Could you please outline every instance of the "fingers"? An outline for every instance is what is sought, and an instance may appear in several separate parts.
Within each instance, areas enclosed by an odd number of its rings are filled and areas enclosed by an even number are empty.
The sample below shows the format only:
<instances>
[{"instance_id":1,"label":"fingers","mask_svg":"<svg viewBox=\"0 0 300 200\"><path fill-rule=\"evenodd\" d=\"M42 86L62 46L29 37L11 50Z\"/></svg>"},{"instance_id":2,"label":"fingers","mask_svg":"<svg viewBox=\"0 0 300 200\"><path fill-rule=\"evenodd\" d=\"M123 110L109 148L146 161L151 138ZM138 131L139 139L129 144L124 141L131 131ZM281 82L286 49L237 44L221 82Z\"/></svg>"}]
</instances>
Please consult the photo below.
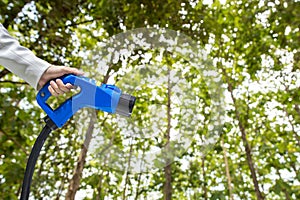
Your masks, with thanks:
<instances>
[{"instance_id":1,"label":"fingers","mask_svg":"<svg viewBox=\"0 0 300 200\"><path fill-rule=\"evenodd\" d=\"M70 67L63 66L59 66L51 65L44 73L41 77L38 84L40 88L50 80L54 78L55 78L68 74L83 75L84 73L78 69ZM54 96L57 96L65 93L70 91L70 89L76 88L69 83L65 84L59 79L54 80L56 81L50 81L50 84L48 88L49 92Z\"/></svg>"},{"instance_id":2,"label":"fingers","mask_svg":"<svg viewBox=\"0 0 300 200\"><path fill-rule=\"evenodd\" d=\"M70 90L74 88L75 87L70 84L71 83L64 84L61 79L57 79L54 81L50 81L50 84L48 88L49 92L54 96L58 96L65 93L70 91Z\"/></svg>"},{"instance_id":3,"label":"fingers","mask_svg":"<svg viewBox=\"0 0 300 200\"><path fill-rule=\"evenodd\" d=\"M63 67L64 70L64 74L72 74L79 75L83 75L84 73L76 68L67 67Z\"/></svg>"},{"instance_id":4,"label":"fingers","mask_svg":"<svg viewBox=\"0 0 300 200\"><path fill-rule=\"evenodd\" d=\"M38 83L38 86L41 87L45 84L50 80L67 74L83 75L84 73L78 69L70 67L63 66L59 66L51 65L44 73L41 77ZM53 88L54 90L56 89L54 88Z\"/></svg>"}]
</instances>

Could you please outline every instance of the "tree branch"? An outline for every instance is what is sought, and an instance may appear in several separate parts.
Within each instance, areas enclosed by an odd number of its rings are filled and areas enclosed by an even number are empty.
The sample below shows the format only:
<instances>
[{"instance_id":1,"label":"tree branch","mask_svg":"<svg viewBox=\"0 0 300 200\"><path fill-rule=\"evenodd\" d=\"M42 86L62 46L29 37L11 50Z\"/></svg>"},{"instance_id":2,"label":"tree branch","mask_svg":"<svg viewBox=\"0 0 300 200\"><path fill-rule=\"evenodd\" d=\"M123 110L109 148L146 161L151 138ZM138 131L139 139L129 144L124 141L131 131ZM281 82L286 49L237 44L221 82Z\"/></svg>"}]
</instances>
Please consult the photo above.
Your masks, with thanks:
<instances>
[{"instance_id":1,"label":"tree branch","mask_svg":"<svg viewBox=\"0 0 300 200\"><path fill-rule=\"evenodd\" d=\"M225 164L225 168L227 180L229 195L229 199L231 200L235 199L233 197L233 190L231 184L231 178L229 166L227 155L226 149L224 145L224 136L221 136L221 145L223 152L224 160Z\"/></svg>"},{"instance_id":2,"label":"tree branch","mask_svg":"<svg viewBox=\"0 0 300 200\"><path fill-rule=\"evenodd\" d=\"M76 193L79 187L83 169L85 164L86 158L87 153L90 142L92 138L92 134L94 129L96 114L95 110L94 112L93 110L90 117L90 120L87 131L86 131L84 143L82 146L82 148L78 159L77 164L73 173L73 177L71 178L67 193L66 194L65 199L68 200L74 200L75 198Z\"/></svg>"},{"instance_id":3,"label":"tree branch","mask_svg":"<svg viewBox=\"0 0 300 200\"><path fill-rule=\"evenodd\" d=\"M241 133L243 144L244 142L244 148L246 153L247 163L249 167L251 176L253 182L256 195L258 200L262 200L265 198L264 197L259 188L259 184L258 182L255 167L252 158L251 148L248 141L247 137L247 133L245 125L242 120L241 114L240 113L238 109L236 98L234 96L233 92L234 90L232 85L229 79L229 77L226 71L223 67L220 67L225 78L228 86L228 88L227 88L230 93L231 98L233 102L233 105L235 109L235 112L236 118L238 122L239 129Z\"/></svg>"},{"instance_id":4,"label":"tree branch","mask_svg":"<svg viewBox=\"0 0 300 200\"><path fill-rule=\"evenodd\" d=\"M172 119L171 112L171 89L170 70L170 65L168 65L168 76L167 101L167 129L165 134L166 144L166 152L170 152L170 140L171 122L171 117ZM166 160L165 158L166 165L164 168L165 181L163 190L164 196L164 200L171 200L172 198L172 174L171 161L171 157L170 159L167 153L166 155Z\"/></svg>"},{"instance_id":5,"label":"tree branch","mask_svg":"<svg viewBox=\"0 0 300 200\"><path fill-rule=\"evenodd\" d=\"M28 85L28 83L19 81L14 81L7 80L3 81L0 81L0 84L7 83L9 83L21 85Z\"/></svg>"},{"instance_id":6,"label":"tree branch","mask_svg":"<svg viewBox=\"0 0 300 200\"><path fill-rule=\"evenodd\" d=\"M0 73L0 79L7 75L7 74L11 73L9 70L5 69L3 69Z\"/></svg>"},{"instance_id":7,"label":"tree branch","mask_svg":"<svg viewBox=\"0 0 300 200\"><path fill-rule=\"evenodd\" d=\"M9 140L13 141L26 155L27 157L29 154L23 146L16 140L4 131L1 129L0 130L0 136L3 135L5 135L8 139Z\"/></svg>"}]
</instances>

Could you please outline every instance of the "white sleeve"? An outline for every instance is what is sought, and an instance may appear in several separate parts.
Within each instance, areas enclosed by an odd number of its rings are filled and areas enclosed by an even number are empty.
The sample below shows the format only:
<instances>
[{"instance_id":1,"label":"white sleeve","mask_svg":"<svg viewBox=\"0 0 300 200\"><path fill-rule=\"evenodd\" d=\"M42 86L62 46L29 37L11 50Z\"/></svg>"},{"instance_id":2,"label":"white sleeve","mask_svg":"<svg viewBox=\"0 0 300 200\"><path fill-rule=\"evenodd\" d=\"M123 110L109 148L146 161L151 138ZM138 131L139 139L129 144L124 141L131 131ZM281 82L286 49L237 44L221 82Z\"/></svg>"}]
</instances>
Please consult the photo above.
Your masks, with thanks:
<instances>
[{"instance_id":1,"label":"white sleeve","mask_svg":"<svg viewBox=\"0 0 300 200\"><path fill-rule=\"evenodd\" d=\"M20 45L18 41L10 35L6 29L0 23L0 65L2 65L10 71L18 76L23 79L33 87L37 89L40 78L46 70L50 65L49 63L37 57L28 49Z\"/></svg>"}]
</instances>

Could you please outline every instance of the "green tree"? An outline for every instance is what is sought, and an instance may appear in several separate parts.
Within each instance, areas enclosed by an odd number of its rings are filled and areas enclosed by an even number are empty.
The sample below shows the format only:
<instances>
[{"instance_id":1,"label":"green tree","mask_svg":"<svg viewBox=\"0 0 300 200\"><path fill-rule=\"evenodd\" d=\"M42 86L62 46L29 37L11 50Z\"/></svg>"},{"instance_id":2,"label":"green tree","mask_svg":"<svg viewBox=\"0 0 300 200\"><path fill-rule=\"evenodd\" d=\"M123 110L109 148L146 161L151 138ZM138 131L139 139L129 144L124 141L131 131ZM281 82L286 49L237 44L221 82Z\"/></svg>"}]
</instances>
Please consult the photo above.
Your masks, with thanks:
<instances>
[{"instance_id":1,"label":"green tree","mask_svg":"<svg viewBox=\"0 0 300 200\"><path fill-rule=\"evenodd\" d=\"M299 156L299 80L300 44L299 19L300 2L295 0L281 1L247 1L243 0L223 1L138 1L134 0L116 1L108 0L94 1L4 1L0 2L0 22L25 46L30 48L40 57L54 64L64 64L83 69L91 77L95 78L99 83L111 81L136 96L138 100L131 121L124 122L123 126L116 122L121 119L98 112L93 127L102 138L99 148L90 149L97 138L93 135L89 142L88 113L84 110L67 123L65 127L52 133L48 139L37 165L32 186L32 196L37 199L47 196L56 199L68 198L68 194L74 184L74 175L78 175L72 195L86 193L86 199L156 199L160 198L187 199L299 199ZM0 71L0 191L2 199L18 199L26 161L32 145L42 127L40 123L44 113L34 104L36 92L20 79L1 66ZM115 61L107 57L110 52L108 47L119 49L108 45L109 38L123 32L142 27L166 28L180 32L193 39L200 49L205 49L213 62L206 64L216 69L222 75L226 114L219 139L215 145L209 148L202 144L209 135L212 99L208 92L209 84L204 80L200 71L185 58L171 54L167 54L155 49L137 49L126 59ZM189 147L173 160L167 168L161 168L161 164L168 156L156 160L154 170L132 173L135 157L145 157L154 146L161 147L166 144L173 148L167 133L176 128L184 133L193 132L193 139ZM155 78L162 76L168 77L168 71L157 73L162 66L180 73L183 83L157 85L145 78L145 74ZM197 97L194 104L179 104L175 97L180 97L176 92L176 87L183 91L190 87L191 93L185 96L187 103ZM200 124L192 124L195 113L204 117ZM168 113L163 120L155 113L161 109ZM138 74L141 65L145 65L152 70ZM146 137L143 132L149 133L153 129L157 130L158 135ZM86 125L79 129L79 120L84 120ZM142 159L141 165L152 164ZM130 78L129 70L135 75ZM152 59L146 59L150 54ZM161 60L154 59L161 56Z\"/></svg>"}]
</instances>

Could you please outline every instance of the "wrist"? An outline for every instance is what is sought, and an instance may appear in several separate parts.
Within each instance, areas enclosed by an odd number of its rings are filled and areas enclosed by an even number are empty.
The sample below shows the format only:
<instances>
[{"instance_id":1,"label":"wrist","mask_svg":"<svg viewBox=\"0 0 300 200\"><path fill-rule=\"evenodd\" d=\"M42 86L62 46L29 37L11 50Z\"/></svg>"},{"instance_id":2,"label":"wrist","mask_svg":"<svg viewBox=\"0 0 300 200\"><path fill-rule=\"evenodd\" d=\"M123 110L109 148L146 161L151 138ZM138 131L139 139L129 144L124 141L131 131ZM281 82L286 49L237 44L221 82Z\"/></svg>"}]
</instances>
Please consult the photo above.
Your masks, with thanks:
<instances>
[{"instance_id":1,"label":"wrist","mask_svg":"<svg viewBox=\"0 0 300 200\"><path fill-rule=\"evenodd\" d=\"M37 90L39 90L45 85L48 80L47 79L47 73L50 67L54 66L53 65L49 65L51 66L47 66L49 67L47 68L46 69L41 76L39 82L38 80Z\"/></svg>"}]
</instances>

